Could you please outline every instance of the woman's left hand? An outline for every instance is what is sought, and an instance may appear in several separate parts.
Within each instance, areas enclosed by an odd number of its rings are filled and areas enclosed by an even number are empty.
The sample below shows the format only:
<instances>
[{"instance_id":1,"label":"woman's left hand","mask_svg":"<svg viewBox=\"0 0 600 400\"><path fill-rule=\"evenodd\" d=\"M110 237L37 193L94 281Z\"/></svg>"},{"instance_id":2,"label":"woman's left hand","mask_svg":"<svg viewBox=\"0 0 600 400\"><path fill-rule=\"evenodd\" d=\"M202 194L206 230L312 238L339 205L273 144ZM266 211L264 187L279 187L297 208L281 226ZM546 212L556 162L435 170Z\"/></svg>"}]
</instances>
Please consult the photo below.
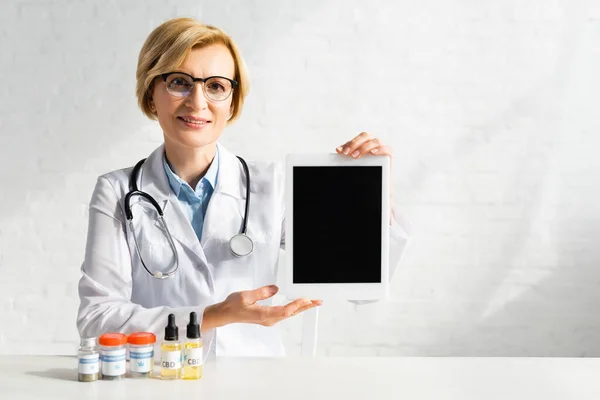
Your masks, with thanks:
<instances>
[{"instance_id":1,"label":"woman's left hand","mask_svg":"<svg viewBox=\"0 0 600 400\"><path fill-rule=\"evenodd\" d=\"M364 155L387 156L392 157L392 147L385 145L377 138L372 136L366 132L362 132L346 143L336 148L336 152L341 155L345 155L357 159ZM392 203L393 205L392 187L391 182L393 182L390 170L389 181L390 179L390 225L392 222Z\"/></svg>"},{"instance_id":2,"label":"woman's left hand","mask_svg":"<svg viewBox=\"0 0 600 400\"><path fill-rule=\"evenodd\" d=\"M372 136L366 132L362 132L346 143L336 148L336 152L339 154L346 155L355 158L355 159L367 154L381 156L392 156L392 148L383 144L378 138Z\"/></svg>"}]
</instances>

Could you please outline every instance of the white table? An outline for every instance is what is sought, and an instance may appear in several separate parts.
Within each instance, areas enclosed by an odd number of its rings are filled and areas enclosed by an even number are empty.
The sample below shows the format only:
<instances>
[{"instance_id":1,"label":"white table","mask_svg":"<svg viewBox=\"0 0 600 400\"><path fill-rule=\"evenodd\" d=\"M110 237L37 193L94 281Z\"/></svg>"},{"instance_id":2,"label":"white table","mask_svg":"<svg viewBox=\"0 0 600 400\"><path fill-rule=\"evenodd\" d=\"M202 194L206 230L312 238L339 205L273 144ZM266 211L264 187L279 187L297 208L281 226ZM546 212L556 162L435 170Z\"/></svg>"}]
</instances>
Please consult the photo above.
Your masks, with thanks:
<instances>
[{"instance_id":1,"label":"white table","mask_svg":"<svg viewBox=\"0 0 600 400\"><path fill-rule=\"evenodd\" d=\"M233 399L238 400L265 399L342 399L399 399L414 400L431 399L490 400L494 399L511 400L521 399L534 400L559 399L563 400L600 399L600 359L538 358L282 358L278 359L220 358L204 366L204 379L197 381L162 381L158 379L126 379L119 381L100 381L88 383L77 382L77 358L54 356L0 356L0 399L115 399L119 398L152 399Z\"/></svg>"}]
</instances>

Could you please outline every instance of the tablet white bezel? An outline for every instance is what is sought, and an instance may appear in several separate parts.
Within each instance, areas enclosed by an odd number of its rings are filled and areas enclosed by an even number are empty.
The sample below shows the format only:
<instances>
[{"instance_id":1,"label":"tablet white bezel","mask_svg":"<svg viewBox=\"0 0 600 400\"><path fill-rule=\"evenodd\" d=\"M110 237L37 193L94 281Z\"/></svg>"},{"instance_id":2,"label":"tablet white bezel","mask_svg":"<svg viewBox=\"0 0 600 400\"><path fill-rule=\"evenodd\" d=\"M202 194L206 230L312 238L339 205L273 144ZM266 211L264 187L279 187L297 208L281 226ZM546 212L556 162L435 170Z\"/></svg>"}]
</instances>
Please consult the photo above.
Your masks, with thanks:
<instances>
[{"instance_id":1,"label":"tablet white bezel","mask_svg":"<svg viewBox=\"0 0 600 400\"><path fill-rule=\"evenodd\" d=\"M289 154L286 158L286 187L285 198L286 202L285 223L286 240L285 241L286 263L283 274L283 294L292 299L303 297L311 299L374 300L387 298L389 283L389 234L390 212L390 158L386 156L376 156L366 155L358 159L336 154ZM382 281L378 283L297 284L293 282L293 258L294 251L293 222L293 169L300 166L321 166L325 167L334 166L382 166L382 186L381 247L381 273Z\"/></svg>"}]
</instances>

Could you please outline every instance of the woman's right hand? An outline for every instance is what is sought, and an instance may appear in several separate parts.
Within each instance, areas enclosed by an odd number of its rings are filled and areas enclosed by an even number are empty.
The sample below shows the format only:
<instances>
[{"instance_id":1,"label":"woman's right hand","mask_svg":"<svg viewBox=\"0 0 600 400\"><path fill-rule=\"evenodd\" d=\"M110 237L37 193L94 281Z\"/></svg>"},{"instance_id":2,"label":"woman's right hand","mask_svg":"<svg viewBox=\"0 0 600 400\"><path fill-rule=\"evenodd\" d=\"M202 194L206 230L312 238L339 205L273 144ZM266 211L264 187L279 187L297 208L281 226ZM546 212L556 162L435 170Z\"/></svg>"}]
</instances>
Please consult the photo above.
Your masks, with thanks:
<instances>
[{"instance_id":1,"label":"woman's right hand","mask_svg":"<svg viewBox=\"0 0 600 400\"><path fill-rule=\"evenodd\" d=\"M271 326L283 320L314 307L318 306L322 304L322 300L311 300L303 298L295 300L283 306L260 306L257 302L274 296L278 291L278 287L274 285L261 287L257 289L232 293L222 302L208 307L205 311L203 325L204 330L233 323L252 323L267 326Z\"/></svg>"}]
</instances>

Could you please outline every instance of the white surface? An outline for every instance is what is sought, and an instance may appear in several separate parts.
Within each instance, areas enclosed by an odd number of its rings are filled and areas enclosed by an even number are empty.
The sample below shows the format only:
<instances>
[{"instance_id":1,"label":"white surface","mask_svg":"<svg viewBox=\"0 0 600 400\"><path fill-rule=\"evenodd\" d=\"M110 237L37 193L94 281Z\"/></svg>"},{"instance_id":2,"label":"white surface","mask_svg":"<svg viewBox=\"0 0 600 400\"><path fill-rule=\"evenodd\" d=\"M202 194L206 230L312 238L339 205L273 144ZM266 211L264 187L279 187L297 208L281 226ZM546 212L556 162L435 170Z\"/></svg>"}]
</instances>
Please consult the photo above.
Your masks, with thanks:
<instances>
[{"instance_id":1,"label":"white surface","mask_svg":"<svg viewBox=\"0 0 600 400\"><path fill-rule=\"evenodd\" d=\"M314 357L316 353L318 338L318 331L319 307L315 307L304 312L303 315L302 346L301 351L302 356L307 357Z\"/></svg>"},{"instance_id":2,"label":"white surface","mask_svg":"<svg viewBox=\"0 0 600 400\"><path fill-rule=\"evenodd\" d=\"M600 146L600 2L596 0L510 0L488 1L444 0L354 0L254 1L156 0L134 1L80 0L0 0L0 70L4 72L0 95L0 353L75 353L79 341L74 324L77 307L77 281L85 243L87 207L98 174L135 163L155 148L162 137L158 125L143 118L134 98L135 70L139 49L150 30L167 18L186 15L223 27L238 43L249 66L252 90L240 121L223 134L224 145L248 159L279 158L290 152L330 152L364 129L393 146L393 195L414 228L411 244L392 281L389 301L359 307L347 302L328 302L320 310L319 355L479 355L600 356L600 245L600 158L597 153ZM302 324L300 316L279 325L290 353L300 354Z\"/></svg>"},{"instance_id":3,"label":"white surface","mask_svg":"<svg viewBox=\"0 0 600 400\"><path fill-rule=\"evenodd\" d=\"M600 367L600 360L596 359L448 358L346 358L220 359L203 367L203 378L198 381L162 381L158 379L127 379L120 381L77 382L76 358L62 357L0 357L0 392L5 399L114 399L118 398L169 399L195 398L202 399L252 399L279 398L289 400L347 399L474 400L534 400L598 399L600 395L600 382L597 378Z\"/></svg>"},{"instance_id":4,"label":"white surface","mask_svg":"<svg viewBox=\"0 0 600 400\"><path fill-rule=\"evenodd\" d=\"M283 278L282 293L290 299L300 298L319 299L324 301L331 300L378 300L387 298L389 289L390 203L390 157L364 156L356 160L348 157L336 154L294 154L286 155L285 176L286 191L285 208L286 255L287 263L281 274ZM303 166L326 167L372 166L381 167L381 190L382 208L380 229L379 233L371 232L353 232L354 235L368 235L379 234L381 238L381 267L381 283L321 283L315 284L295 283L293 279L294 269L304 267L294 265L293 260L295 251L305 252L309 249L299 247L294 241L294 211L295 205L293 200L295 191L310 192L312 187L303 187L294 182L294 168ZM307 238L302 238L303 242L307 242ZM348 232L340 232L341 236ZM339 198L340 202L347 200Z\"/></svg>"}]
</instances>

